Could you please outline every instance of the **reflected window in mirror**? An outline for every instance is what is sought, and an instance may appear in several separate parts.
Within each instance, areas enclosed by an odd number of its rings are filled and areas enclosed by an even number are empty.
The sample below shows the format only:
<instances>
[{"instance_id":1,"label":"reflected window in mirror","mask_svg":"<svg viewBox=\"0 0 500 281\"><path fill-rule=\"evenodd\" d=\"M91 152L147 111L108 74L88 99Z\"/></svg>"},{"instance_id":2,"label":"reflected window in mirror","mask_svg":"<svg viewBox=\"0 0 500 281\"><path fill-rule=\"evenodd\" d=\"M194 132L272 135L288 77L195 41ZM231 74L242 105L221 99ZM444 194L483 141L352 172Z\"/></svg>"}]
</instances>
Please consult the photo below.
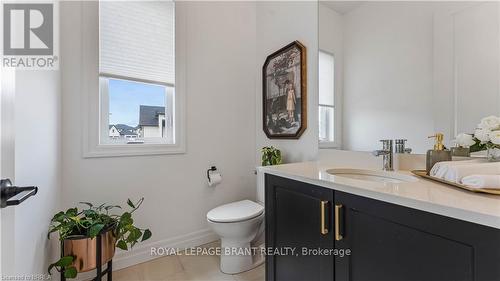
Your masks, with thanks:
<instances>
[{"instance_id":1,"label":"reflected window in mirror","mask_svg":"<svg viewBox=\"0 0 500 281\"><path fill-rule=\"evenodd\" d=\"M340 139L338 135L335 131L335 116L336 112L335 95L336 95L335 88L335 59L333 54L320 50L319 55L319 106L318 110L319 116L319 143L321 148L333 148L338 146L338 139Z\"/></svg>"}]
</instances>

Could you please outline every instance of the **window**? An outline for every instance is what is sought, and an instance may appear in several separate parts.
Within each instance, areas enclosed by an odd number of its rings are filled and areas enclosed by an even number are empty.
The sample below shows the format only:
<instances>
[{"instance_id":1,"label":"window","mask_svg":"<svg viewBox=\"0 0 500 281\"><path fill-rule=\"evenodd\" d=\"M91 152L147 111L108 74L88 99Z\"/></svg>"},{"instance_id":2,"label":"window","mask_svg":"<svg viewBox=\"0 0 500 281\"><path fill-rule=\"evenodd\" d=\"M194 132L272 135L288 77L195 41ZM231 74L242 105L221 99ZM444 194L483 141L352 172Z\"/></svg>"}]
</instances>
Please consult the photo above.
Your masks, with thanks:
<instances>
[{"instance_id":1,"label":"window","mask_svg":"<svg viewBox=\"0 0 500 281\"><path fill-rule=\"evenodd\" d=\"M99 5L99 48L100 119L100 144L145 144L152 143L175 144L173 112L175 106L173 102L175 89L174 33L174 3L169 1L120 2L112 1L101 1Z\"/></svg>"},{"instance_id":2,"label":"window","mask_svg":"<svg viewBox=\"0 0 500 281\"><path fill-rule=\"evenodd\" d=\"M318 108L319 116L319 139L320 147L335 147L339 144L335 141L338 137L335 133L335 114L336 116L335 99L336 94L335 91L335 65L334 56L331 54L323 51L319 51L319 110Z\"/></svg>"},{"instance_id":3,"label":"window","mask_svg":"<svg viewBox=\"0 0 500 281\"><path fill-rule=\"evenodd\" d=\"M175 6L173 1L100 1L84 6L83 55L82 62L85 80L83 90L90 93L88 101L84 100L83 107L88 113L88 119L84 120L84 132L88 137L84 143L84 157L92 157L183 153L185 148L184 123L184 97L179 93L184 91L182 77L176 77L176 57L183 59L185 42L176 38ZM181 35L185 27L181 22L179 26ZM98 74L94 71L98 65ZM185 71L181 67L180 75Z\"/></svg>"},{"instance_id":4,"label":"window","mask_svg":"<svg viewBox=\"0 0 500 281\"><path fill-rule=\"evenodd\" d=\"M101 75L100 80L101 87L100 91L101 103L101 122L103 122L101 129L100 140L101 144L141 144L156 143L175 144L173 114L173 105L174 87L164 85L132 81L123 79L109 78Z\"/></svg>"},{"instance_id":5,"label":"window","mask_svg":"<svg viewBox=\"0 0 500 281\"><path fill-rule=\"evenodd\" d=\"M82 126L84 136L82 144L83 157L103 157L185 153L185 33L186 25L184 20L186 11L181 7L176 8L173 1L87 1L82 7L82 47L81 66L83 79L82 84L82 110L86 113Z\"/></svg>"}]
</instances>

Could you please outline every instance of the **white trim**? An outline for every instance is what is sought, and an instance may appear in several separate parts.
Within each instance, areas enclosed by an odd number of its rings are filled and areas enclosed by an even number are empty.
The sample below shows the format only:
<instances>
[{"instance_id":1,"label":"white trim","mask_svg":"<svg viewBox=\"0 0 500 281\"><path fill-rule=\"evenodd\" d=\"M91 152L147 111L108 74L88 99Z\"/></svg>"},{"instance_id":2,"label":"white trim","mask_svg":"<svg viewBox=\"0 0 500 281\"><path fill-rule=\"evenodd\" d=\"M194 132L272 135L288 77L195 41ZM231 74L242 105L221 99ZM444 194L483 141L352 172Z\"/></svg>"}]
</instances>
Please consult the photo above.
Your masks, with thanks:
<instances>
[{"instance_id":1,"label":"white trim","mask_svg":"<svg viewBox=\"0 0 500 281\"><path fill-rule=\"evenodd\" d=\"M151 248L178 248L180 251L186 248L195 247L216 241L220 238L208 228L207 228L171 238L145 244L137 244L131 251L125 251L117 249L115 256L113 259L113 271L114 271L162 257L163 256L151 256ZM77 280L87 280L91 278L94 273L92 272L78 274Z\"/></svg>"},{"instance_id":2,"label":"white trim","mask_svg":"<svg viewBox=\"0 0 500 281\"><path fill-rule=\"evenodd\" d=\"M167 143L171 143L176 139L175 132L175 122L174 117L175 105L174 107L175 101L175 88L169 87L165 87L165 101L166 109L167 109L165 113L165 128L167 139L166 138Z\"/></svg>"},{"instance_id":3,"label":"white trim","mask_svg":"<svg viewBox=\"0 0 500 281\"><path fill-rule=\"evenodd\" d=\"M319 144L319 149L335 149L340 148L339 144L335 143L337 142L332 142L320 141Z\"/></svg>"},{"instance_id":4,"label":"white trim","mask_svg":"<svg viewBox=\"0 0 500 281\"><path fill-rule=\"evenodd\" d=\"M129 251L118 250L114 258L114 262L113 266L115 270L127 267L161 257L162 256L151 256L151 248L157 248L161 247L168 248L178 248L181 250L185 248L194 247L213 242L219 239L217 235L209 229L201 230L170 238L146 244L135 246L133 250Z\"/></svg>"},{"instance_id":5,"label":"white trim","mask_svg":"<svg viewBox=\"0 0 500 281\"><path fill-rule=\"evenodd\" d=\"M500 60L500 3L497 3L497 23L498 43L498 57ZM497 73L498 77L497 84L497 91L499 94L500 95L500 61L497 61ZM497 116L499 116L500 114L500 96L497 96Z\"/></svg>"},{"instance_id":6,"label":"white trim","mask_svg":"<svg viewBox=\"0 0 500 281\"><path fill-rule=\"evenodd\" d=\"M102 136L109 136L109 126L102 126L105 124L109 124L109 79L98 77L99 89L99 105L100 103L99 110L100 114L99 125L99 132L100 130L99 138L102 138ZM99 140L99 143L103 141Z\"/></svg>"},{"instance_id":7,"label":"white trim","mask_svg":"<svg viewBox=\"0 0 500 281\"><path fill-rule=\"evenodd\" d=\"M453 123L452 132L453 136L457 136L458 126L458 78L457 80L458 74L458 65L456 55L457 57L456 50L456 37L455 39L456 31L456 20L455 15L453 12L451 16L452 22L452 48L453 70L453 97L452 95L453 103L453 117L452 115Z\"/></svg>"},{"instance_id":8,"label":"white trim","mask_svg":"<svg viewBox=\"0 0 500 281\"><path fill-rule=\"evenodd\" d=\"M124 144L120 145L100 144L99 137L100 117L101 100L99 94L99 12L99 1L83 1L82 6L82 56L81 60L82 82L81 102L82 106L82 156L85 158L153 155L170 154L181 154L186 152L186 108L185 104L186 98L185 73L186 53L186 13L183 5L175 4L176 38L175 42L176 64L176 83L174 103L174 126L175 144Z\"/></svg>"}]
</instances>

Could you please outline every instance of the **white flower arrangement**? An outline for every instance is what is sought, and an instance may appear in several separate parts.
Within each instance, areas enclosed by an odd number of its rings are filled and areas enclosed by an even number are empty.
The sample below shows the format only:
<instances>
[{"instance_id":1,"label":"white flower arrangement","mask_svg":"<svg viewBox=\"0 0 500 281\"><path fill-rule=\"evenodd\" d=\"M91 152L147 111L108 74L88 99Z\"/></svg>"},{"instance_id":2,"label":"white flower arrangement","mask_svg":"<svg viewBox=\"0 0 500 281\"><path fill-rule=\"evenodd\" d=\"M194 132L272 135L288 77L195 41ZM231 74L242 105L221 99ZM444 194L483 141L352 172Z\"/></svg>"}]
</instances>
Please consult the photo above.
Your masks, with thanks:
<instances>
[{"instance_id":1,"label":"white flower arrangement","mask_svg":"<svg viewBox=\"0 0 500 281\"><path fill-rule=\"evenodd\" d=\"M475 131L474 136L482 145L486 145L486 147L491 148L500 148L500 117L494 116L489 116L484 118L483 118Z\"/></svg>"},{"instance_id":2,"label":"white flower arrangement","mask_svg":"<svg viewBox=\"0 0 500 281\"><path fill-rule=\"evenodd\" d=\"M476 143L475 139L474 141L474 136L470 134L460 133L462 134L457 135L455 141L455 142L458 147L467 148L468 148Z\"/></svg>"}]
</instances>

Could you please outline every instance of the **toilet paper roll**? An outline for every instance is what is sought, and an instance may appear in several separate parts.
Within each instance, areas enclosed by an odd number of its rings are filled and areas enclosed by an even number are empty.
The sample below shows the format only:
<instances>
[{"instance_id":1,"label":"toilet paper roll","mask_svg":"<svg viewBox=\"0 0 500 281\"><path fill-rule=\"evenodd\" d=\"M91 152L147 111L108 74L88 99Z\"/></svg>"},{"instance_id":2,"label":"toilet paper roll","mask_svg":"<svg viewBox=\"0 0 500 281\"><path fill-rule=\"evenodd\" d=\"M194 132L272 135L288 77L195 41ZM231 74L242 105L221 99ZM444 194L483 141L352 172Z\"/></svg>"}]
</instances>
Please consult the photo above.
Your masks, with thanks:
<instances>
[{"instance_id":1,"label":"toilet paper roll","mask_svg":"<svg viewBox=\"0 0 500 281\"><path fill-rule=\"evenodd\" d=\"M208 185L210 186L214 186L218 184L222 181L222 177L220 173L210 173L209 176Z\"/></svg>"}]
</instances>

